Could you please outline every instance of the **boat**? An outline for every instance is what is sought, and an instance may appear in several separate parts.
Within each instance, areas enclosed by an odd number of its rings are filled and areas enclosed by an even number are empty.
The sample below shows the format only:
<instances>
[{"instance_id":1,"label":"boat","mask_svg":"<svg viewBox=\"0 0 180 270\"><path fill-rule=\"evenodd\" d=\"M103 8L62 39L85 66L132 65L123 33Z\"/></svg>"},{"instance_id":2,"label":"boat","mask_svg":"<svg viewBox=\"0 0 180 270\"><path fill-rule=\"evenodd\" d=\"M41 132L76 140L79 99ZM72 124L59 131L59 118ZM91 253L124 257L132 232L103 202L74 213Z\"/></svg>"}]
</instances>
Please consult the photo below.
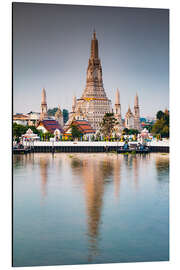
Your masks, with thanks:
<instances>
[{"instance_id":1,"label":"boat","mask_svg":"<svg viewBox=\"0 0 180 270\"><path fill-rule=\"evenodd\" d=\"M117 149L117 152L120 153L139 153L141 154L145 153L149 153L150 151L150 149L147 145L143 144L133 144L135 143L131 144L125 143L125 144Z\"/></svg>"}]
</instances>

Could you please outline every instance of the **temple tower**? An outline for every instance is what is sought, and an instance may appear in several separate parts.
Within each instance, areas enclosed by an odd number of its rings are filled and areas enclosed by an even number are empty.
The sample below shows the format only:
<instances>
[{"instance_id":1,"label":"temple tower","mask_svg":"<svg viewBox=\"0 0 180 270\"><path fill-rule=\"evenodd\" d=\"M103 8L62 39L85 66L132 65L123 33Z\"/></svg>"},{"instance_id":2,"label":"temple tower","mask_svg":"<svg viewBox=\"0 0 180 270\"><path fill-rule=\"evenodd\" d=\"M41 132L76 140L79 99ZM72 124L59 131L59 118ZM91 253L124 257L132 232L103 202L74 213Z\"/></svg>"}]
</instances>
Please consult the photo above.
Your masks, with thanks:
<instances>
[{"instance_id":1,"label":"temple tower","mask_svg":"<svg viewBox=\"0 0 180 270\"><path fill-rule=\"evenodd\" d=\"M72 107L72 111L74 114L76 107L76 97L74 95L73 100Z\"/></svg>"},{"instance_id":2,"label":"temple tower","mask_svg":"<svg viewBox=\"0 0 180 270\"><path fill-rule=\"evenodd\" d=\"M46 94L46 92L44 88L43 87L42 94L41 105L41 109L40 120L44 120L43 119L48 117L47 110Z\"/></svg>"},{"instance_id":3,"label":"temple tower","mask_svg":"<svg viewBox=\"0 0 180 270\"><path fill-rule=\"evenodd\" d=\"M124 128L121 115L121 111L120 98L119 89L116 90L115 101L115 110L114 114L116 119L117 119L118 123L116 127L115 126L116 134L116 135L120 136L122 132L122 131Z\"/></svg>"},{"instance_id":4,"label":"temple tower","mask_svg":"<svg viewBox=\"0 0 180 270\"><path fill-rule=\"evenodd\" d=\"M119 89L116 90L115 103L115 114L117 115L121 115L121 111L120 98Z\"/></svg>"},{"instance_id":5,"label":"temple tower","mask_svg":"<svg viewBox=\"0 0 180 270\"><path fill-rule=\"evenodd\" d=\"M55 114L55 120L58 121L58 122L63 129L64 123L63 118L63 114L60 108L60 104L58 107L58 109Z\"/></svg>"},{"instance_id":6,"label":"temple tower","mask_svg":"<svg viewBox=\"0 0 180 270\"><path fill-rule=\"evenodd\" d=\"M129 105L128 110L125 116L125 127L129 129L134 129L134 116L130 108L130 107Z\"/></svg>"},{"instance_id":7,"label":"temple tower","mask_svg":"<svg viewBox=\"0 0 180 270\"><path fill-rule=\"evenodd\" d=\"M137 93L135 97L134 108L134 129L140 130L141 129L140 122L140 116L139 101Z\"/></svg>"},{"instance_id":8,"label":"temple tower","mask_svg":"<svg viewBox=\"0 0 180 270\"><path fill-rule=\"evenodd\" d=\"M94 31L91 42L91 52L90 57L88 62L88 66L86 76L86 86L80 99L77 99L75 111L76 111L78 107L80 107L83 113L90 124L93 128L93 129L98 130L99 128L99 124L102 120L105 114L112 111L111 108L111 102L107 97L103 86L102 71L101 62L99 58L98 45L98 41L96 37L96 32Z\"/></svg>"}]
</instances>

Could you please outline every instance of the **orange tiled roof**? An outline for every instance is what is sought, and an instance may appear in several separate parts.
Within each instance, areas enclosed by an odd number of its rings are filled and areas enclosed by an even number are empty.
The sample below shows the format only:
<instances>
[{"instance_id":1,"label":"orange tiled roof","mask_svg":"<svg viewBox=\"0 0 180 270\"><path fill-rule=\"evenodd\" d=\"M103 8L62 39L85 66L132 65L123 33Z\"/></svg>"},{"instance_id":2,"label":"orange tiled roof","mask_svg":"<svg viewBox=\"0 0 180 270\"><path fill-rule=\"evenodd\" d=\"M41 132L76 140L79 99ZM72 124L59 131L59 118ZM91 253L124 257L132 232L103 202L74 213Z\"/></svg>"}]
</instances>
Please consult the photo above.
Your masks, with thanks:
<instances>
[{"instance_id":1,"label":"orange tiled roof","mask_svg":"<svg viewBox=\"0 0 180 270\"><path fill-rule=\"evenodd\" d=\"M73 125L77 126L77 127L83 134L94 133L95 133L95 131L91 126L89 122L85 120L75 120L73 121L72 121L71 125ZM69 125L65 131L66 133L67 131L70 127Z\"/></svg>"}]
</instances>

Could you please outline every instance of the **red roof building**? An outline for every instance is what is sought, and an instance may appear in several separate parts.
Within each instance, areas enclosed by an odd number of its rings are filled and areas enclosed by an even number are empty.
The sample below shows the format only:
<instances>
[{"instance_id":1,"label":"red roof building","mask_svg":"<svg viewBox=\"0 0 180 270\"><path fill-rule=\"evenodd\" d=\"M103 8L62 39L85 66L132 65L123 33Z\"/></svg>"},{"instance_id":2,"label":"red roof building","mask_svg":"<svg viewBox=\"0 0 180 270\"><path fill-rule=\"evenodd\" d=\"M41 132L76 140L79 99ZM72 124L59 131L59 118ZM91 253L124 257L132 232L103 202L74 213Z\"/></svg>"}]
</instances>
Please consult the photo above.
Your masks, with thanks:
<instances>
[{"instance_id":1,"label":"red roof building","mask_svg":"<svg viewBox=\"0 0 180 270\"><path fill-rule=\"evenodd\" d=\"M43 121L39 121L37 128L38 130L42 130L43 133L50 132L52 134L54 134L55 130L59 130L61 134L62 132L63 134L63 129L60 125L56 120L41 120Z\"/></svg>"},{"instance_id":2,"label":"red roof building","mask_svg":"<svg viewBox=\"0 0 180 270\"><path fill-rule=\"evenodd\" d=\"M71 133L71 125L72 125L76 126L83 135L91 135L95 134L96 131L92 128L89 122L85 120L74 120L70 123L72 124L68 126L64 131L64 135L70 135Z\"/></svg>"}]
</instances>

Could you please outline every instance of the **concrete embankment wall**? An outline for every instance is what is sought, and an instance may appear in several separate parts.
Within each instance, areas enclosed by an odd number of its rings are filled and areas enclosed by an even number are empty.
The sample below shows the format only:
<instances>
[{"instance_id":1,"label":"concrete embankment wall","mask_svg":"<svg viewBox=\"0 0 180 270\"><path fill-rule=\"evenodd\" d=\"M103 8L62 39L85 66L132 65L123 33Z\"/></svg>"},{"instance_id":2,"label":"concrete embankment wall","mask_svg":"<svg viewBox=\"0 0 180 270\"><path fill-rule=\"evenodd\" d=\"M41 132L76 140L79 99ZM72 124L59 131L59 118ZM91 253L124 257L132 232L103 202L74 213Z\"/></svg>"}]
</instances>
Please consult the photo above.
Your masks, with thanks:
<instances>
[{"instance_id":1,"label":"concrete embankment wall","mask_svg":"<svg viewBox=\"0 0 180 270\"><path fill-rule=\"evenodd\" d=\"M32 151L35 152L83 152L87 153L104 152L117 151L121 145L122 146L123 146L124 142L52 142L36 142L33 144L26 144L26 146L30 146ZM167 143L159 142L155 142L151 144L149 144L149 146L151 151L154 152L164 152L168 153L169 151L169 146ZM133 143L129 143L132 144L138 144L135 142Z\"/></svg>"}]
</instances>

